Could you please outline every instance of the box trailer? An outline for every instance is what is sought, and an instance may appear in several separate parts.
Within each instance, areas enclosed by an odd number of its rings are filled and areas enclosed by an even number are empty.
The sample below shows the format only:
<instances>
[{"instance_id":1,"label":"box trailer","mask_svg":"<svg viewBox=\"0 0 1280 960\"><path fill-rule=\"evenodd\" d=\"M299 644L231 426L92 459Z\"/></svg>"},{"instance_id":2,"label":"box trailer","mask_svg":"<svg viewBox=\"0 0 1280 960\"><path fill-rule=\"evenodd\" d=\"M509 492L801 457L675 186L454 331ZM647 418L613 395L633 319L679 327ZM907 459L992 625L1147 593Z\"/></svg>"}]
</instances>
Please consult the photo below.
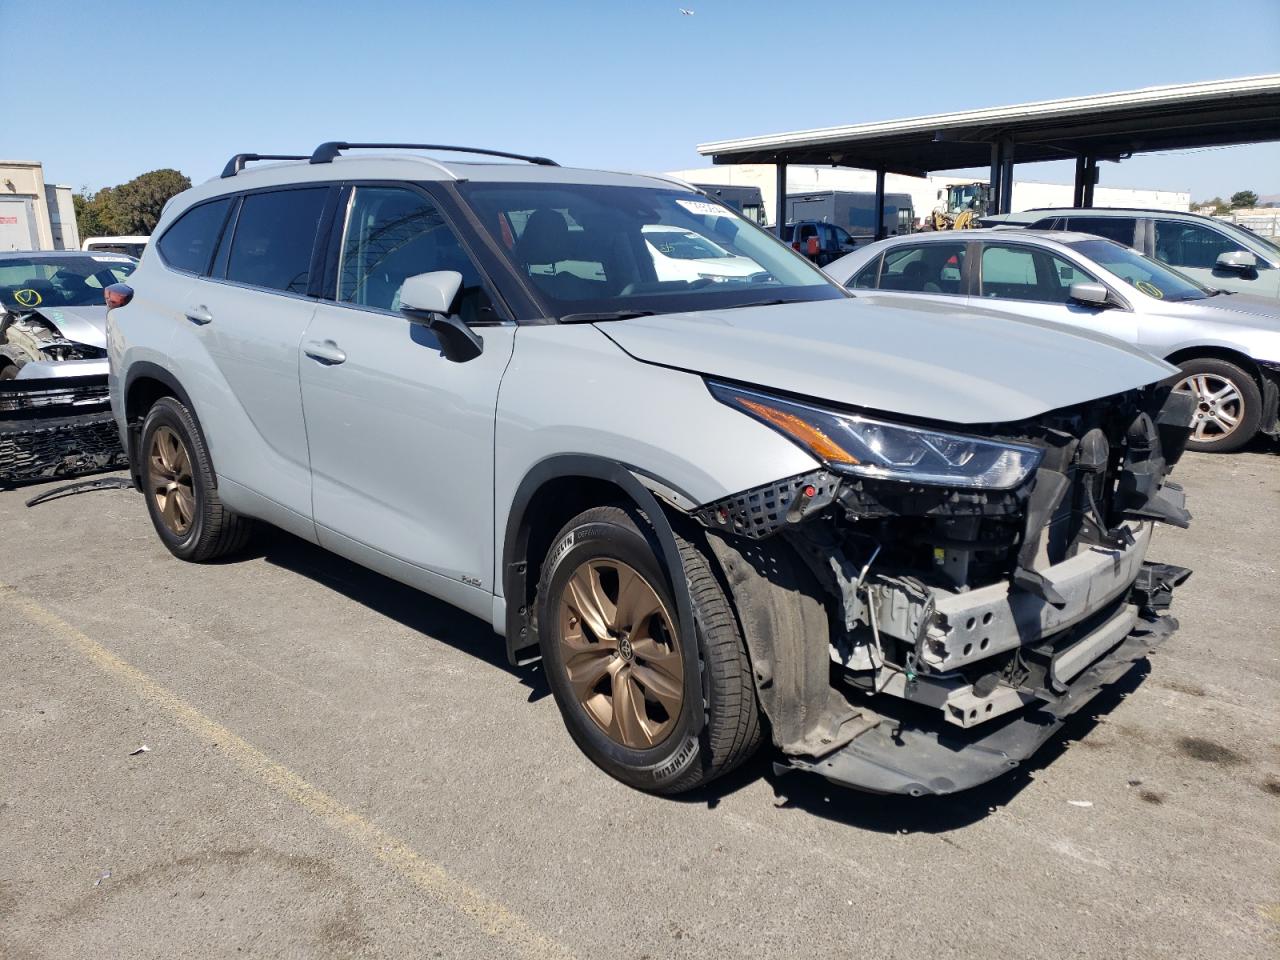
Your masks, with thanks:
<instances>
[{"instance_id":1,"label":"box trailer","mask_svg":"<svg viewBox=\"0 0 1280 960\"><path fill-rule=\"evenodd\" d=\"M756 224L763 226L766 220L762 193L759 187L709 184L695 184L694 186L719 200Z\"/></svg>"},{"instance_id":2,"label":"box trailer","mask_svg":"<svg viewBox=\"0 0 1280 960\"><path fill-rule=\"evenodd\" d=\"M855 237L874 237L875 197L874 192L860 192L830 190L788 194L786 200L786 222L811 221L830 223L842 227ZM913 232L915 215L910 193L886 193L884 201L884 231L888 236Z\"/></svg>"}]
</instances>

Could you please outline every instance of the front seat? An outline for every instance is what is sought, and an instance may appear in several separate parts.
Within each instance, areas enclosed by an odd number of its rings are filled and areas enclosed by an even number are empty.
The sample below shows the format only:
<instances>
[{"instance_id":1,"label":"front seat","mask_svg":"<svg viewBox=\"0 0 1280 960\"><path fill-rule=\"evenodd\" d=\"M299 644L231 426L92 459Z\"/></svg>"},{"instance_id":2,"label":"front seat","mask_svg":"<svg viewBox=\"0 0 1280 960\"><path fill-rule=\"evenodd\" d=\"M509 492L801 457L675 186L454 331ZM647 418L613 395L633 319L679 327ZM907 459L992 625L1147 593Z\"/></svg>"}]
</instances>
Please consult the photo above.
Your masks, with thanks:
<instances>
[{"instance_id":1,"label":"front seat","mask_svg":"<svg viewBox=\"0 0 1280 960\"><path fill-rule=\"evenodd\" d=\"M534 212L528 219L515 247L515 252L518 259L526 268L532 265L552 265L554 274L554 265L563 260L568 259L570 242L567 222L562 214L553 209L541 209Z\"/></svg>"}]
</instances>

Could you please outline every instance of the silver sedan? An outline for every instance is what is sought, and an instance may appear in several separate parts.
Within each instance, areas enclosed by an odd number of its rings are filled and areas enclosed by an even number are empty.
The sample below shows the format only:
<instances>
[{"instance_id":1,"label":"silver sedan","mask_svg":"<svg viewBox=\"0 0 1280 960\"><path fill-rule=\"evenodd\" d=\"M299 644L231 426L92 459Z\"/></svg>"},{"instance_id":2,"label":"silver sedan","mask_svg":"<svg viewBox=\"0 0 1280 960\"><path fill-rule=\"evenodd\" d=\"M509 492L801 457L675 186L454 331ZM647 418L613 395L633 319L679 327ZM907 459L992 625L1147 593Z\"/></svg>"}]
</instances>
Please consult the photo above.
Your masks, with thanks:
<instances>
[{"instance_id":1,"label":"silver sedan","mask_svg":"<svg viewBox=\"0 0 1280 960\"><path fill-rule=\"evenodd\" d=\"M874 243L827 266L826 272L858 296L889 303L906 298L952 304L959 324L967 313L997 314L1082 327L1126 341L1181 367L1175 389L1194 393L1198 399L1191 449L1220 453L1240 448L1259 432L1280 435L1280 303L1270 299L1210 289L1168 267L1115 242L1085 234L1055 231L981 229L901 236Z\"/></svg>"}]
</instances>

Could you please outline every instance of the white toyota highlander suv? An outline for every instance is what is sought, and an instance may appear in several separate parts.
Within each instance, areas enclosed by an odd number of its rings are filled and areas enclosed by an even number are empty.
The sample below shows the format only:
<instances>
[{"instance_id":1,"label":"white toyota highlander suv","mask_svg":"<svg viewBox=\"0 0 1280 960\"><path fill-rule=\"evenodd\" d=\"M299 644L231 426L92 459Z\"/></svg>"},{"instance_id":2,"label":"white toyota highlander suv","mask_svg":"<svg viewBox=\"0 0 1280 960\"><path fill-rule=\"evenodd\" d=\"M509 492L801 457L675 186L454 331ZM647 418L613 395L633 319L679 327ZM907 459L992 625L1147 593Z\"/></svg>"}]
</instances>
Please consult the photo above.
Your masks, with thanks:
<instances>
[{"instance_id":1,"label":"white toyota highlander suv","mask_svg":"<svg viewBox=\"0 0 1280 960\"><path fill-rule=\"evenodd\" d=\"M1145 559L1154 523L1187 523L1180 490L1166 479L1186 440L1191 408L1163 383L1174 367L1099 334L927 305L867 305L771 236L690 186L667 178L567 169L542 158L468 149L482 162L445 162L402 149L461 150L420 145L327 143L305 158L234 156L222 176L170 202L134 276L107 291L111 404L159 539L180 559L203 562L238 549L258 522L273 525L471 612L503 635L513 664L540 659L569 732L592 762L632 786L670 794L702 784L742 762L768 737L788 767L868 790L918 795L963 790L1015 767L1104 686L1124 674L1177 626L1164 612L1187 571ZM687 250L714 251L707 269L673 278L661 257ZM368 147L402 153L344 155Z\"/></svg>"}]
</instances>

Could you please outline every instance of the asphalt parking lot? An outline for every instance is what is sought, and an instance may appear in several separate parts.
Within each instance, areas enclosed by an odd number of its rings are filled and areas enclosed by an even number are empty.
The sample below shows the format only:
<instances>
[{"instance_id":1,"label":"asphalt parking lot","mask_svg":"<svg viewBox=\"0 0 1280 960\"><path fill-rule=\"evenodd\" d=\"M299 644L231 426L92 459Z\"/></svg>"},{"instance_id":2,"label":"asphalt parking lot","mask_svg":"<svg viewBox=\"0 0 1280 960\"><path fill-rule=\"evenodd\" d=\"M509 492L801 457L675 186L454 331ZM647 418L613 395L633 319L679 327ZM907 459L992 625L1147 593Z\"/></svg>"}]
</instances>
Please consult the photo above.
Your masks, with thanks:
<instances>
[{"instance_id":1,"label":"asphalt parking lot","mask_svg":"<svg viewBox=\"0 0 1280 960\"><path fill-rule=\"evenodd\" d=\"M57 484L0 492L0 958L229 957L1097 957L1275 957L1280 933L1280 444L1263 443L1240 455L1187 457L1178 472L1196 519L1190 531L1160 530L1152 558L1196 568L1175 602L1182 629L1151 661L1148 677L1126 677L1021 770L985 788L952 798L878 798L772 773L767 753L713 790L682 801L644 796L605 777L573 747L537 669L508 669L500 642L483 623L280 533L265 537L245 559L202 568L178 563L158 543L138 494L122 490L85 493L26 509L24 499Z\"/></svg>"}]
</instances>

